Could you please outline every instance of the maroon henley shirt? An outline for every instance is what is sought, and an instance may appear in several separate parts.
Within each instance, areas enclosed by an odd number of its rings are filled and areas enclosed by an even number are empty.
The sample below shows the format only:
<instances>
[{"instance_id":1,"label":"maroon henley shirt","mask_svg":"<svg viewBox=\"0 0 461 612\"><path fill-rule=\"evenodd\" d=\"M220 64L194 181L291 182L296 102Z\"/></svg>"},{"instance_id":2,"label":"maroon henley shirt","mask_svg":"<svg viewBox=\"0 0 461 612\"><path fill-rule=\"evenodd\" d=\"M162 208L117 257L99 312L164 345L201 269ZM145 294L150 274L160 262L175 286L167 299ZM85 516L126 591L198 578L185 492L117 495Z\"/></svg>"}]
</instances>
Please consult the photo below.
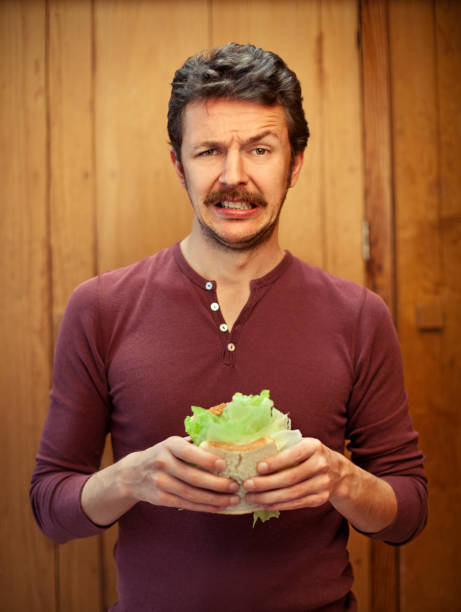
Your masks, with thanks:
<instances>
[{"instance_id":1,"label":"maroon henley shirt","mask_svg":"<svg viewBox=\"0 0 461 612\"><path fill-rule=\"evenodd\" d=\"M178 244L140 262L87 281L74 291L63 318L56 349L51 401L31 486L31 501L38 524L45 534L57 542L94 535L103 531L86 517L80 505L80 492L87 477L99 468L106 435L110 431L115 460L153 445L172 435L184 435L184 419L193 404L206 407L230 400L236 391L251 395L268 388L277 408L290 414L293 428L299 428L304 436L318 438L329 447L342 453L346 441L355 463L390 482L398 498L398 515L392 526L372 536L395 544L405 543L419 533L427 520L426 485L421 456L408 412L399 345L391 318L382 300L367 289L309 266L288 253L274 270L251 283L251 295L230 333L219 309L215 280L202 278L187 263ZM115 552L118 575L119 602L111 609L126 612L288 612L322 610L356 610L347 550L348 524L328 502L318 508L282 512L280 518L252 526L251 515L228 516L182 511L141 502L119 519L119 537Z\"/></svg>"}]
</instances>

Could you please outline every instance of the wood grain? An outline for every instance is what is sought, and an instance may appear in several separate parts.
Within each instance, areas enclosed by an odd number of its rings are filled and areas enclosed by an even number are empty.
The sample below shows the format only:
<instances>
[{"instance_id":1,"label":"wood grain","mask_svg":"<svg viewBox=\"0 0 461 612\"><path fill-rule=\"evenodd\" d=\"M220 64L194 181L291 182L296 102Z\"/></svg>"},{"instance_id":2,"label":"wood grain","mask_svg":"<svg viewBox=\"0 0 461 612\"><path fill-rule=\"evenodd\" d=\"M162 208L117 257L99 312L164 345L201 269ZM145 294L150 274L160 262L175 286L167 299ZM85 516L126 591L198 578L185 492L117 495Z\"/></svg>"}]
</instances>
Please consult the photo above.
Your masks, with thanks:
<instances>
[{"instance_id":1,"label":"wood grain","mask_svg":"<svg viewBox=\"0 0 461 612\"><path fill-rule=\"evenodd\" d=\"M367 265L367 285L385 300L392 314L395 315L395 279L394 242L394 219L392 185L391 107L387 0L362 0L361 5L361 45L365 175L366 215L370 225L370 259Z\"/></svg>"},{"instance_id":2,"label":"wood grain","mask_svg":"<svg viewBox=\"0 0 461 612\"><path fill-rule=\"evenodd\" d=\"M364 215L364 197L360 70L360 58L357 44L358 24L357 3L338 0L323 0L321 21L324 34L323 46L324 68L323 111L323 150L324 170L322 187L325 211L325 237L326 259L325 268L336 275L364 284L364 267L362 259L361 240L362 222Z\"/></svg>"},{"instance_id":3,"label":"wood grain","mask_svg":"<svg viewBox=\"0 0 461 612\"><path fill-rule=\"evenodd\" d=\"M370 258L366 263L366 285L381 296L386 302L394 319L396 315L396 288L394 246L394 218L392 184L391 101L389 63L389 50L388 5L387 0L364 0L360 3L361 11L361 25L360 38L362 73L364 170L365 170L365 216L370 226ZM370 606L373 612L391 612L398 609L398 584L399 550L377 541L371 541Z\"/></svg>"},{"instance_id":4,"label":"wood grain","mask_svg":"<svg viewBox=\"0 0 461 612\"><path fill-rule=\"evenodd\" d=\"M13 612L25 610L51 612L55 611L54 574L54 546L39 533L34 522L28 500L29 485L46 408L50 377L50 346L47 189L47 150L45 80L45 2L4 2L0 4L0 196L2 217L0 227L1 270L0 331L1 350L0 371L2 422L0 429L0 479L2 490L0 497L0 609Z\"/></svg>"},{"instance_id":5,"label":"wood grain","mask_svg":"<svg viewBox=\"0 0 461 612\"><path fill-rule=\"evenodd\" d=\"M418 610L458 610L461 592L459 579L460 541L456 521L460 514L461 489L459 485L461 422L459 411L461 392L459 380L460 346L460 282L459 278L460 244L460 182L457 161L461 152L459 108L461 101L459 79L460 67L460 4L453 2L429 3L391 2L390 7L390 33L393 83L394 163L399 290L398 323L403 350L411 408L426 456L426 468L429 480L430 513L428 526L422 536L401 550L401 610L411 612L418 601ZM419 330L416 315L421 304L436 304L444 324L433 330Z\"/></svg>"},{"instance_id":6,"label":"wood grain","mask_svg":"<svg viewBox=\"0 0 461 612\"><path fill-rule=\"evenodd\" d=\"M91 3L50 0L48 13L49 57L49 87L51 186L50 184L52 269L53 281L53 317L57 324L73 289L78 284L96 273L95 237L94 156L93 111L93 59L92 38L93 31Z\"/></svg>"},{"instance_id":7,"label":"wood grain","mask_svg":"<svg viewBox=\"0 0 461 612\"><path fill-rule=\"evenodd\" d=\"M206 0L120 2L104 0L96 3L96 43L97 63L96 86L96 153L98 216L98 269L103 270L120 266L138 260L174 243L189 233L192 219L190 203L174 172L169 156L166 116L171 83L175 70L191 55L208 45L208 13Z\"/></svg>"},{"instance_id":8,"label":"wood grain","mask_svg":"<svg viewBox=\"0 0 461 612\"><path fill-rule=\"evenodd\" d=\"M50 123L49 127L51 176L50 191L50 216L53 299L52 307L54 327L54 342L63 311L72 291L79 283L95 274L96 267L94 225L95 214L92 106L93 102L92 79L92 18L91 3L71 2L64 3L57 0L50 0L48 12L49 60L49 76L48 83ZM102 596L100 546L97 537L70 542L60 548L58 559L59 577L58 591L60 608L69 612L96 611L100 609Z\"/></svg>"}]
</instances>

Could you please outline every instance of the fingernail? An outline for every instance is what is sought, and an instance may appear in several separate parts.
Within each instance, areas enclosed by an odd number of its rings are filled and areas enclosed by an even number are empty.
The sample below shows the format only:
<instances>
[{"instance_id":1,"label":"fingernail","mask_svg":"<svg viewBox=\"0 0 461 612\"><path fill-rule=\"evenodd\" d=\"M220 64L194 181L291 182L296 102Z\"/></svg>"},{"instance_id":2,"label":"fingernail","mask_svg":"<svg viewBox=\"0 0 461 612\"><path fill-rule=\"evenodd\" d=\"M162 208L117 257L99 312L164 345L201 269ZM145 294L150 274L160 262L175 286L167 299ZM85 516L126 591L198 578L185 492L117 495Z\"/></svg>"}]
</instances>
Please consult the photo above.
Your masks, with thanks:
<instances>
[{"instance_id":1,"label":"fingernail","mask_svg":"<svg viewBox=\"0 0 461 612\"><path fill-rule=\"evenodd\" d=\"M239 489L239 485L234 480L229 486L229 490L234 492L238 490Z\"/></svg>"},{"instance_id":2,"label":"fingernail","mask_svg":"<svg viewBox=\"0 0 461 612\"><path fill-rule=\"evenodd\" d=\"M242 499L238 496L235 495L231 497L231 501L230 499L232 505L238 504L241 500Z\"/></svg>"},{"instance_id":3,"label":"fingernail","mask_svg":"<svg viewBox=\"0 0 461 612\"><path fill-rule=\"evenodd\" d=\"M254 481L251 479L244 482L244 487L246 490L250 490L254 489Z\"/></svg>"},{"instance_id":4,"label":"fingernail","mask_svg":"<svg viewBox=\"0 0 461 612\"><path fill-rule=\"evenodd\" d=\"M264 473L268 471L269 469L269 467L267 463L263 461L264 462L260 462L258 466L258 470L260 473Z\"/></svg>"},{"instance_id":5,"label":"fingernail","mask_svg":"<svg viewBox=\"0 0 461 612\"><path fill-rule=\"evenodd\" d=\"M215 470L219 472L220 471L224 470L225 466L225 461L221 459L220 459L215 462Z\"/></svg>"}]
</instances>

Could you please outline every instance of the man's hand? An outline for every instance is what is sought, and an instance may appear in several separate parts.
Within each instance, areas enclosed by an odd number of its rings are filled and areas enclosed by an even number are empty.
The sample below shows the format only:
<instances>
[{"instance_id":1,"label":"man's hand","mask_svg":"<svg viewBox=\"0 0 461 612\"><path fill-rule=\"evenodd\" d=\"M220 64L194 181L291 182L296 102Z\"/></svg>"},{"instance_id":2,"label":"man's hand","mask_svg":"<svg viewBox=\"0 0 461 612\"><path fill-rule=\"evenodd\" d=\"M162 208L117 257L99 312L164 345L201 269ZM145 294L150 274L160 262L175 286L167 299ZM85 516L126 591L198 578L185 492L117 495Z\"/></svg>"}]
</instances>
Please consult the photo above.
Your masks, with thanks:
<instances>
[{"instance_id":1,"label":"man's hand","mask_svg":"<svg viewBox=\"0 0 461 612\"><path fill-rule=\"evenodd\" d=\"M224 461L218 457L193 445L184 438L173 436L143 451L131 453L116 463L92 475L85 484L82 491L82 508L90 519L96 524L105 525L112 523L139 501L145 501L155 505L167 506L205 512L220 513L225 507L238 503L241 499L233 494L239 488L236 482L217 475L224 467Z\"/></svg>"},{"instance_id":2,"label":"man's hand","mask_svg":"<svg viewBox=\"0 0 461 612\"><path fill-rule=\"evenodd\" d=\"M379 531L392 523L397 511L397 503L395 495L389 484L356 466L343 455L328 448L317 439L303 438L299 443L259 463L258 470L262 475L248 480L243 484L248 493L248 502L262 505L266 510L290 510L302 508L313 508L329 502L358 529L370 533Z\"/></svg>"}]
</instances>

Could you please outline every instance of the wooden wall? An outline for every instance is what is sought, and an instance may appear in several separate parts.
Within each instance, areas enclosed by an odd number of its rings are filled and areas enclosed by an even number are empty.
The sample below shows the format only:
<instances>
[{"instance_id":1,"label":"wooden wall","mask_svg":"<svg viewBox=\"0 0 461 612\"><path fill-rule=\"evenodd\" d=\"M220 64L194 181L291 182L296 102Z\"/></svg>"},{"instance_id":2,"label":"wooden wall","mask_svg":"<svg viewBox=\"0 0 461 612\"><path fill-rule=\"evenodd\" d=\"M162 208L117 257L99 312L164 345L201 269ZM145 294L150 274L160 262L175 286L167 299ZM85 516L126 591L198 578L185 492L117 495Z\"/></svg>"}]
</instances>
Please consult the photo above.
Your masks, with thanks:
<instances>
[{"instance_id":1,"label":"wooden wall","mask_svg":"<svg viewBox=\"0 0 461 612\"><path fill-rule=\"evenodd\" d=\"M351 545L360 610L373 612L459 610L460 593L460 544L455 521L461 513L460 389L461 301L460 249L461 187L457 162L461 155L460 132L461 4L455 0L284 0L6 0L0 3L0 170L1 233L0 368L3 425L0 429L0 609L7 611L68 612L100 611L115 600L115 576L110 552L117 532L57 547L36 530L28 503L28 485L47 407L53 347L62 312L73 286L98 272L134 261L184 237L191 223L190 205L169 164L166 128L166 111L172 74L184 59L199 49L229 41L252 42L280 53L301 79L312 134L301 179L287 199L281 229L282 245L302 258L335 273L369 285L386 299L395 318L401 339L412 412L426 456L430 487L431 513L428 528L418 540L398 550L354 535ZM366 216L370 225L370 260L362 259L362 221Z\"/></svg>"}]
</instances>

